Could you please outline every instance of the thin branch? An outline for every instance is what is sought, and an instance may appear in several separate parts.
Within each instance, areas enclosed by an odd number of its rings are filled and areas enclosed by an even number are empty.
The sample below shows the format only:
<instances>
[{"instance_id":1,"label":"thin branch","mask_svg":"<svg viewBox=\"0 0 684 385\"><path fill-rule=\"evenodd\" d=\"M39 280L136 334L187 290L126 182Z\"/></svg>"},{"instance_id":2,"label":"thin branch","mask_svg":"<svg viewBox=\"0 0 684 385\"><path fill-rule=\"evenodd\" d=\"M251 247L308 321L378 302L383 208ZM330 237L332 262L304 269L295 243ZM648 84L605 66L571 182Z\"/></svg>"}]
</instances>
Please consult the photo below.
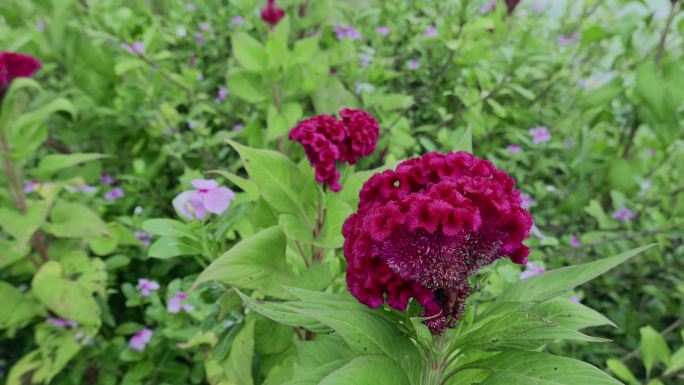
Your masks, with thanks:
<instances>
[{"instance_id":1,"label":"thin branch","mask_svg":"<svg viewBox=\"0 0 684 385\"><path fill-rule=\"evenodd\" d=\"M656 53L655 60L657 68L660 68L663 57L665 52L667 37L670 29L675 17L678 12L680 8L680 0L676 0L671 3L670 11L665 25L661 33L661 34Z\"/></svg>"},{"instance_id":2,"label":"thin branch","mask_svg":"<svg viewBox=\"0 0 684 385\"><path fill-rule=\"evenodd\" d=\"M679 328L684 322L684 318L680 318L672 324L659 333L664 337L675 330ZM622 362L626 362L635 357L641 352L641 347L638 347L632 351L624 356L619 360Z\"/></svg>"}]
</instances>

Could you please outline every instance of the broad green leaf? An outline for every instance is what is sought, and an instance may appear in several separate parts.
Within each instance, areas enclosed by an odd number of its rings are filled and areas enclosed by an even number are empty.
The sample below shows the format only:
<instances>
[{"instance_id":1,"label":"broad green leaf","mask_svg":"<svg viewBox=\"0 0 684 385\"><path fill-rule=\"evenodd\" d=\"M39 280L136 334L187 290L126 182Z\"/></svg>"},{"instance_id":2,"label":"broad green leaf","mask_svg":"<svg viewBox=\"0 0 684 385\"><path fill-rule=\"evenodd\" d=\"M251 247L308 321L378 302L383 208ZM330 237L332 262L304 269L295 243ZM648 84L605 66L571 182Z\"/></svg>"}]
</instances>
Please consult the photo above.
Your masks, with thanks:
<instances>
[{"instance_id":1,"label":"broad green leaf","mask_svg":"<svg viewBox=\"0 0 684 385\"><path fill-rule=\"evenodd\" d=\"M353 359L345 365L327 375L318 383L321 385L379 385L385 384L390 385L407 385L412 384L400 365L387 357L381 356L365 355Z\"/></svg>"},{"instance_id":2,"label":"broad green leaf","mask_svg":"<svg viewBox=\"0 0 684 385\"><path fill-rule=\"evenodd\" d=\"M293 379L283 384L284 385L318 385L322 379L332 372L348 363L351 359L342 359L334 361L328 362L319 366L301 368L295 367L295 373Z\"/></svg>"},{"instance_id":3,"label":"broad green leaf","mask_svg":"<svg viewBox=\"0 0 684 385\"><path fill-rule=\"evenodd\" d=\"M0 269L19 261L24 257L30 252L30 247L25 243L19 243L19 242L2 239L0 239Z\"/></svg>"},{"instance_id":4,"label":"broad green leaf","mask_svg":"<svg viewBox=\"0 0 684 385\"><path fill-rule=\"evenodd\" d=\"M7 376L6 385L27 385L40 383L45 380L36 375L36 371L40 369L43 363L39 350L34 350L24 356L12 366Z\"/></svg>"},{"instance_id":5,"label":"broad green leaf","mask_svg":"<svg viewBox=\"0 0 684 385\"><path fill-rule=\"evenodd\" d=\"M466 366L469 367L488 370L492 372L480 385L576 385L580 384L603 385L620 385L622 384L594 366L574 359L536 352L518 351L510 351L501 353L493 357L477 361Z\"/></svg>"},{"instance_id":6,"label":"broad green leaf","mask_svg":"<svg viewBox=\"0 0 684 385\"><path fill-rule=\"evenodd\" d=\"M627 382L630 385L639 385L640 383L635 377L630 370L625 364L620 361L616 359L608 359L607 362L607 366L613 374L623 381Z\"/></svg>"},{"instance_id":7,"label":"broad green leaf","mask_svg":"<svg viewBox=\"0 0 684 385\"><path fill-rule=\"evenodd\" d=\"M476 323L464 333L453 339L449 344L463 351L478 349L486 350L496 349L500 350L513 349L529 350L536 349L556 340L569 340L593 342L601 342L606 340L585 335L575 330L562 326L556 321L545 317L535 312L508 312L502 315L496 315Z\"/></svg>"},{"instance_id":8,"label":"broad green leaf","mask_svg":"<svg viewBox=\"0 0 684 385\"><path fill-rule=\"evenodd\" d=\"M7 333L12 336L15 331L26 325L34 318L44 313L44 308L29 294L21 292L12 285L6 282L0 281L0 298L2 298L2 305L0 305L0 330L8 329Z\"/></svg>"},{"instance_id":9,"label":"broad green leaf","mask_svg":"<svg viewBox=\"0 0 684 385\"><path fill-rule=\"evenodd\" d=\"M642 357L647 374L650 375L652 369L655 364L659 362L669 365L670 363L670 356L671 354L668 346L663 337L654 329L650 326L647 326L640 328L641 340L641 347Z\"/></svg>"},{"instance_id":10,"label":"broad green leaf","mask_svg":"<svg viewBox=\"0 0 684 385\"><path fill-rule=\"evenodd\" d=\"M211 170L206 173L215 173L220 175L231 181L235 185L244 191L248 198L247 201L256 201L259 197L259 187L253 182L249 180L229 172L222 170Z\"/></svg>"},{"instance_id":11,"label":"broad green leaf","mask_svg":"<svg viewBox=\"0 0 684 385\"><path fill-rule=\"evenodd\" d=\"M241 65L243 67L249 70L256 71L263 70L267 63L267 56L263 45L245 32L239 32L232 35L232 43L233 53L235 57Z\"/></svg>"},{"instance_id":12,"label":"broad green leaf","mask_svg":"<svg viewBox=\"0 0 684 385\"><path fill-rule=\"evenodd\" d=\"M38 344L41 357L42 365L36 374L41 378L45 378L46 383L49 383L68 363L79 351L81 347L72 333L64 329L59 329L46 325L42 325L36 329L36 341Z\"/></svg>"},{"instance_id":13,"label":"broad green leaf","mask_svg":"<svg viewBox=\"0 0 684 385\"><path fill-rule=\"evenodd\" d=\"M606 325L617 327L613 322L598 312L580 303L575 302L565 298L557 297L532 306L529 311L556 322L561 326L575 330L579 330L590 327Z\"/></svg>"},{"instance_id":14,"label":"broad green leaf","mask_svg":"<svg viewBox=\"0 0 684 385\"><path fill-rule=\"evenodd\" d=\"M142 223L142 228L143 230L152 234L163 236L174 237L180 238L181 237L186 237L192 239L197 240L197 237L187 224L176 220L160 218L158 219L149 219Z\"/></svg>"},{"instance_id":15,"label":"broad green leaf","mask_svg":"<svg viewBox=\"0 0 684 385\"><path fill-rule=\"evenodd\" d=\"M111 236L109 229L102 220L99 215L86 206L62 200L59 200L52 210L50 217L51 222L43 226L47 232L57 237L64 238L91 238L101 236Z\"/></svg>"},{"instance_id":16,"label":"broad green leaf","mask_svg":"<svg viewBox=\"0 0 684 385\"><path fill-rule=\"evenodd\" d=\"M358 102L355 96L345 88L344 84L336 77L328 77L325 84L321 84L316 90L312 98L316 113L321 114L335 114L343 108L358 108Z\"/></svg>"},{"instance_id":17,"label":"broad green leaf","mask_svg":"<svg viewBox=\"0 0 684 385\"><path fill-rule=\"evenodd\" d=\"M99 325L100 321L100 307L94 299L92 293L88 291L86 287L77 281L72 280L65 276L63 267L57 261L49 261L42 265L34 277L32 283L32 291L37 298L47 307L61 318L73 320L80 324L89 325Z\"/></svg>"},{"instance_id":18,"label":"broad green leaf","mask_svg":"<svg viewBox=\"0 0 684 385\"><path fill-rule=\"evenodd\" d=\"M195 241L185 238L179 238L168 236L163 236L153 242L148 251L148 255L153 258L166 259L172 258L180 256L197 255L202 253L202 250L199 244Z\"/></svg>"},{"instance_id":19,"label":"broad green leaf","mask_svg":"<svg viewBox=\"0 0 684 385\"><path fill-rule=\"evenodd\" d=\"M519 282L509 288L494 301L488 312L507 302L540 302L555 297L595 278L624 262L650 248L655 245L646 245L614 256L583 264L566 267L546 272Z\"/></svg>"},{"instance_id":20,"label":"broad green leaf","mask_svg":"<svg viewBox=\"0 0 684 385\"><path fill-rule=\"evenodd\" d=\"M270 94L264 90L268 88L266 88L261 77L259 76L244 70L233 70L227 76L227 83L230 85L230 89L232 93L249 103L259 103L268 100Z\"/></svg>"},{"instance_id":21,"label":"broad green leaf","mask_svg":"<svg viewBox=\"0 0 684 385\"><path fill-rule=\"evenodd\" d=\"M14 238L18 245L27 244L31 237L40 227L45 221L49 208L48 204L43 202L38 202L28 206L26 213L23 214L17 211L4 208L0 208L0 227Z\"/></svg>"},{"instance_id":22,"label":"broad green leaf","mask_svg":"<svg viewBox=\"0 0 684 385\"><path fill-rule=\"evenodd\" d=\"M94 153L78 153L74 154L54 154L48 155L42 158L37 168L31 170L31 174L36 177L42 179L48 178L59 171L76 166L76 165L87 162L100 159L107 157L107 155Z\"/></svg>"},{"instance_id":23,"label":"broad green leaf","mask_svg":"<svg viewBox=\"0 0 684 385\"><path fill-rule=\"evenodd\" d=\"M244 326L236 336L233 342L230 354L223 365L224 370L228 380L237 385L252 385L254 382L252 378L252 363L254 352L254 320L248 318Z\"/></svg>"},{"instance_id":24,"label":"broad green leaf","mask_svg":"<svg viewBox=\"0 0 684 385\"><path fill-rule=\"evenodd\" d=\"M597 89L587 91L587 95L582 98L580 104L583 109L588 109L601 106L613 100L624 91L621 77L616 77L616 78Z\"/></svg>"},{"instance_id":25,"label":"broad green leaf","mask_svg":"<svg viewBox=\"0 0 684 385\"><path fill-rule=\"evenodd\" d=\"M245 167L251 178L259 187L262 196L272 207L280 213L288 213L297 215L303 219L308 220L307 227L313 228L310 218L314 216L313 207L307 206L303 200L301 188L305 185L296 165L283 155L275 151L254 149L229 141L230 145L239 153Z\"/></svg>"},{"instance_id":26,"label":"broad green leaf","mask_svg":"<svg viewBox=\"0 0 684 385\"><path fill-rule=\"evenodd\" d=\"M322 334L317 336L315 340L299 340L295 341L298 358L297 364L303 367L317 367L325 364L329 362L354 358L354 353L348 347L340 336L335 334Z\"/></svg>"},{"instance_id":27,"label":"broad green leaf","mask_svg":"<svg viewBox=\"0 0 684 385\"><path fill-rule=\"evenodd\" d=\"M671 357L670 363L664 375L669 375L684 369L684 347L680 347Z\"/></svg>"},{"instance_id":28,"label":"broad green leaf","mask_svg":"<svg viewBox=\"0 0 684 385\"><path fill-rule=\"evenodd\" d=\"M458 140L454 146L454 151L464 151L472 153L472 130L471 126L468 126L463 129L463 132Z\"/></svg>"},{"instance_id":29,"label":"broad green leaf","mask_svg":"<svg viewBox=\"0 0 684 385\"><path fill-rule=\"evenodd\" d=\"M264 316L277 322L295 327L301 326L308 330L318 333L329 333L332 329L311 317L300 314L286 302L267 302L255 300L238 291L237 291L246 306L252 310Z\"/></svg>"}]
</instances>

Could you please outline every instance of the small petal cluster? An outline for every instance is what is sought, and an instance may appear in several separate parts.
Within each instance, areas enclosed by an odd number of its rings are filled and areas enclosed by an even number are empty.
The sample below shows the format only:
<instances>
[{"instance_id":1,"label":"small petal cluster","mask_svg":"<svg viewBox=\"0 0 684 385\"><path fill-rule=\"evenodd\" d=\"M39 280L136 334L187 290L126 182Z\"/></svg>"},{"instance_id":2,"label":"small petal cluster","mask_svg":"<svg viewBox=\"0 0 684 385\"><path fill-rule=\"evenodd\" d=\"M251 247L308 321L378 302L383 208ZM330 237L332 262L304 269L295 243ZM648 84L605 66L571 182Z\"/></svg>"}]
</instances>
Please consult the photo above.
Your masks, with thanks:
<instances>
[{"instance_id":1,"label":"small petal cluster","mask_svg":"<svg viewBox=\"0 0 684 385\"><path fill-rule=\"evenodd\" d=\"M4 95L13 80L22 77L31 77L43 66L40 62L32 56L11 52L0 51L0 99Z\"/></svg>"},{"instance_id":2,"label":"small petal cluster","mask_svg":"<svg viewBox=\"0 0 684 385\"><path fill-rule=\"evenodd\" d=\"M376 120L363 110L342 109L339 113L340 120L328 115L319 115L302 121L290 131L289 138L302 144L307 157L315 170L316 180L320 183L324 183L334 192L340 191L343 187L339 184L340 174L336 167L336 162L344 162L355 165L359 158L370 155L375 149L379 133L379 126Z\"/></svg>"},{"instance_id":3,"label":"small petal cluster","mask_svg":"<svg viewBox=\"0 0 684 385\"><path fill-rule=\"evenodd\" d=\"M137 332L133 335L129 341L129 348L135 351L141 352L144 351L151 340L153 333L152 329L146 328L142 328Z\"/></svg>"},{"instance_id":4,"label":"small petal cluster","mask_svg":"<svg viewBox=\"0 0 684 385\"><path fill-rule=\"evenodd\" d=\"M444 154L432 153L400 163L396 169L376 174L365 183L361 191L358 211L346 220L343 227L345 257L348 263L346 277L349 290L361 302L373 308L380 306L385 302L394 309L406 311L410 297L418 301L424 308L425 323L435 335L449 327L453 327L462 314L469 291L468 278L481 267L503 257L510 257L515 263L525 264L530 249L522 243L530 234L532 217L521 205L520 192L514 188L514 180L487 160L480 159L466 152Z\"/></svg>"},{"instance_id":5,"label":"small petal cluster","mask_svg":"<svg viewBox=\"0 0 684 385\"><path fill-rule=\"evenodd\" d=\"M285 15L285 12L282 8L278 7L274 0L268 0L266 5L261 9L261 17L263 21L270 25L270 29L274 28Z\"/></svg>"},{"instance_id":6,"label":"small petal cluster","mask_svg":"<svg viewBox=\"0 0 684 385\"><path fill-rule=\"evenodd\" d=\"M350 39L353 40L361 40L362 38L361 34L357 30L352 27L349 27L340 25L336 25L333 30L338 40Z\"/></svg>"},{"instance_id":7,"label":"small petal cluster","mask_svg":"<svg viewBox=\"0 0 684 385\"><path fill-rule=\"evenodd\" d=\"M184 292L178 291L169 301L167 305L167 310L169 313L176 314L183 310L186 312L191 312L194 310L194 306L184 302L188 298L188 294Z\"/></svg>"},{"instance_id":8,"label":"small petal cluster","mask_svg":"<svg viewBox=\"0 0 684 385\"><path fill-rule=\"evenodd\" d=\"M47 322L56 327L61 328L76 328L78 327L78 323L72 320L53 317L47 317Z\"/></svg>"},{"instance_id":9,"label":"small petal cluster","mask_svg":"<svg viewBox=\"0 0 684 385\"><path fill-rule=\"evenodd\" d=\"M637 214L636 212L632 211L626 207L624 206L619 209L613 212L612 215L613 218L618 220L623 223L629 220L636 218Z\"/></svg>"},{"instance_id":10,"label":"small petal cluster","mask_svg":"<svg viewBox=\"0 0 684 385\"><path fill-rule=\"evenodd\" d=\"M140 278L136 287L141 295L141 296L145 297L149 297L152 292L159 290L160 286L158 282L144 278Z\"/></svg>"},{"instance_id":11,"label":"small petal cluster","mask_svg":"<svg viewBox=\"0 0 684 385\"><path fill-rule=\"evenodd\" d=\"M173 206L177 211L188 219L203 219L208 212L220 215L230 206L230 204L236 197L233 191L226 187L220 187L216 181L212 180L204 180L199 179L191 181L195 190L182 191L173 201Z\"/></svg>"}]
</instances>

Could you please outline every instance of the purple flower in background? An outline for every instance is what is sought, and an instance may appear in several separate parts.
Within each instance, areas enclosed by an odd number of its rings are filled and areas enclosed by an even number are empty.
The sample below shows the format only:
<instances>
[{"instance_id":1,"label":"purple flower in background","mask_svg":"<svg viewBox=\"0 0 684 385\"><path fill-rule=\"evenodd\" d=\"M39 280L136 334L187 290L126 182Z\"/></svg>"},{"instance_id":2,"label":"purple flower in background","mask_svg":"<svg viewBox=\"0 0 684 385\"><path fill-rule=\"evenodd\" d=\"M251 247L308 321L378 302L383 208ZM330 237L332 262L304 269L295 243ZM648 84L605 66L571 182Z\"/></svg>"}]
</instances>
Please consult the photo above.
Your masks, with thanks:
<instances>
[{"instance_id":1,"label":"purple flower in background","mask_svg":"<svg viewBox=\"0 0 684 385\"><path fill-rule=\"evenodd\" d=\"M187 127L192 130L195 129L196 125L194 121L188 121L187 123Z\"/></svg>"},{"instance_id":2,"label":"purple flower in background","mask_svg":"<svg viewBox=\"0 0 684 385\"><path fill-rule=\"evenodd\" d=\"M45 25L44 21L40 20L35 23L35 27L37 31L42 32L45 30Z\"/></svg>"},{"instance_id":3,"label":"purple flower in background","mask_svg":"<svg viewBox=\"0 0 684 385\"><path fill-rule=\"evenodd\" d=\"M581 302L581 300L579 296L577 295L572 295L569 299L574 302L579 303Z\"/></svg>"},{"instance_id":4,"label":"purple flower in background","mask_svg":"<svg viewBox=\"0 0 684 385\"><path fill-rule=\"evenodd\" d=\"M424 36L429 37L434 37L438 35L439 33L437 28L433 26L428 26L424 32Z\"/></svg>"},{"instance_id":5,"label":"purple flower in background","mask_svg":"<svg viewBox=\"0 0 684 385\"><path fill-rule=\"evenodd\" d=\"M198 45L203 46L205 43L206 42L204 36L199 32L195 32L195 39Z\"/></svg>"},{"instance_id":6,"label":"purple flower in background","mask_svg":"<svg viewBox=\"0 0 684 385\"><path fill-rule=\"evenodd\" d=\"M149 233L142 231L134 231L134 236L142 243L144 247L148 247L150 245L151 237Z\"/></svg>"},{"instance_id":7,"label":"purple flower in background","mask_svg":"<svg viewBox=\"0 0 684 385\"><path fill-rule=\"evenodd\" d=\"M529 133L532 137L532 142L535 144L546 142L551 140L551 135L547 127L543 126L533 128L529 130Z\"/></svg>"},{"instance_id":8,"label":"purple flower in background","mask_svg":"<svg viewBox=\"0 0 684 385\"><path fill-rule=\"evenodd\" d=\"M376 33L377 33L382 36L386 36L390 33L390 29L388 27L384 26L381 26L376 28Z\"/></svg>"},{"instance_id":9,"label":"purple flower in background","mask_svg":"<svg viewBox=\"0 0 684 385\"><path fill-rule=\"evenodd\" d=\"M508 146L506 148L509 153L516 154L521 152L522 151L522 147L518 145L514 144L512 144Z\"/></svg>"},{"instance_id":10,"label":"purple flower in background","mask_svg":"<svg viewBox=\"0 0 684 385\"><path fill-rule=\"evenodd\" d=\"M619 221L623 223L628 220L634 219L637 215L636 212L631 211L626 207L624 206L612 213L612 217L619 220Z\"/></svg>"},{"instance_id":11,"label":"purple flower in background","mask_svg":"<svg viewBox=\"0 0 684 385\"><path fill-rule=\"evenodd\" d=\"M199 28L204 31L208 31L211 30L211 25L209 23L205 22L199 24Z\"/></svg>"},{"instance_id":12,"label":"purple flower in background","mask_svg":"<svg viewBox=\"0 0 684 385\"><path fill-rule=\"evenodd\" d=\"M494 11L496 8L496 0L489 0L488 2L479 7L479 12L483 14L485 14Z\"/></svg>"},{"instance_id":13,"label":"purple flower in background","mask_svg":"<svg viewBox=\"0 0 684 385\"><path fill-rule=\"evenodd\" d=\"M581 242L579 238L576 236L574 235L570 237L569 242L570 247L574 248L578 248L581 247Z\"/></svg>"},{"instance_id":14,"label":"purple flower in background","mask_svg":"<svg viewBox=\"0 0 684 385\"><path fill-rule=\"evenodd\" d=\"M568 36L564 35L559 36L556 41L558 45L563 46L575 43L579 41L580 35L576 32L571 35Z\"/></svg>"},{"instance_id":15,"label":"purple flower in background","mask_svg":"<svg viewBox=\"0 0 684 385\"><path fill-rule=\"evenodd\" d=\"M646 152L646 156L650 158L654 156L655 154L655 150L653 148L649 148Z\"/></svg>"},{"instance_id":16,"label":"purple flower in background","mask_svg":"<svg viewBox=\"0 0 684 385\"><path fill-rule=\"evenodd\" d=\"M520 197L521 199L521 207L525 209L529 209L531 207L535 204L535 202L529 194L522 193Z\"/></svg>"},{"instance_id":17,"label":"purple flower in background","mask_svg":"<svg viewBox=\"0 0 684 385\"><path fill-rule=\"evenodd\" d=\"M137 41L132 44L132 45L125 43L122 44L121 47L131 54L144 54L144 43L141 41Z\"/></svg>"},{"instance_id":18,"label":"purple flower in background","mask_svg":"<svg viewBox=\"0 0 684 385\"><path fill-rule=\"evenodd\" d=\"M100 183L104 185L110 185L114 183L115 181L115 179L108 173L102 173L100 177Z\"/></svg>"},{"instance_id":19,"label":"purple flower in background","mask_svg":"<svg viewBox=\"0 0 684 385\"><path fill-rule=\"evenodd\" d=\"M529 261L526 265L526 270L520 273L520 279L522 280L541 274L545 272L544 268L535 264Z\"/></svg>"},{"instance_id":20,"label":"purple flower in background","mask_svg":"<svg viewBox=\"0 0 684 385\"><path fill-rule=\"evenodd\" d=\"M244 24L244 18L240 16L236 16L231 19L231 25L236 26Z\"/></svg>"},{"instance_id":21,"label":"purple flower in background","mask_svg":"<svg viewBox=\"0 0 684 385\"><path fill-rule=\"evenodd\" d=\"M228 88L222 86L220 87L219 87L215 100L218 103L223 102L226 98L228 96L229 92Z\"/></svg>"},{"instance_id":22,"label":"purple flower in background","mask_svg":"<svg viewBox=\"0 0 684 385\"><path fill-rule=\"evenodd\" d=\"M142 352L144 351L151 340L153 333L151 329L146 328L142 328L137 332L133 335L129 341L129 348L135 351Z\"/></svg>"},{"instance_id":23,"label":"purple flower in background","mask_svg":"<svg viewBox=\"0 0 684 385\"><path fill-rule=\"evenodd\" d=\"M47 317L47 322L58 328L74 328L78 327L78 323L72 320L53 317Z\"/></svg>"},{"instance_id":24,"label":"purple flower in background","mask_svg":"<svg viewBox=\"0 0 684 385\"><path fill-rule=\"evenodd\" d=\"M244 125L239 123L233 126L232 131L237 132L239 132L243 130L244 129Z\"/></svg>"},{"instance_id":25,"label":"purple flower in background","mask_svg":"<svg viewBox=\"0 0 684 385\"><path fill-rule=\"evenodd\" d=\"M34 179L34 180L27 181L24 185L24 186L23 190L25 194L28 194L35 191L39 188L40 184L39 180Z\"/></svg>"},{"instance_id":26,"label":"purple flower in background","mask_svg":"<svg viewBox=\"0 0 684 385\"><path fill-rule=\"evenodd\" d=\"M167 305L167 311L170 313L175 314L179 313L181 309L187 312L191 312L194 310L194 306L183 302L189 297L185 292L178 291L169 301Z\"/></svg>"},{"instance_id":27,"label":"purple flower in background","mask_svg":"<svg viewBox=\"0 0 684 385\"><path fill-rule=\"evenodd\" d=\"M531 7L532 10L538 13L542 12L544 9L544 5L541 3L536 2L532 4Z\"/></svg>"},{"instance_id":28,"label":"purple flower in background","mask_svg":"<svg viewBox=\"0 0 684 385\"><path fill-rule=\"evenodd\" d=\"M71 193L75 193L80 192L88 194L95 192L97 189L96 187L88 185L75 185L73 186L66 186L65 189Z\"/></svg>"},{"instance_id":29,"label":"purple flower in background","mask_svg":"<svg viewBox=\"0 0 684 385\"><path fill-rule=\"evenodd\" d=\"M197 8L195 4L193 3L187 3L185 7L185 9L189 12L194 12Z\"/></svg>"},{"instance_id":30,"label":"purple flower in background","mask_svg":"<svg viewBox=\"0 0 684 385\"><path fill-rule=\"evenodd\" d=\"M137 289L143 297L149 297L151 294L151 292L158 290L160 287L159 283L155 281L144 278L140 278L136 287Z\"/></svg>"},{"instance_id":31,"label":"purple flower in background","mask_svg":"<svg viewBox=\"0 0 684 385\"><path fill-rule=\"evenodd\" d=\"M363 38L358 31L352 27L336 25L333 30L338 40L350 39L353 40L360 40Z\"/></svg>"},{"instance_id":32,"label":"purple flower in background","mask_svg":"<svg viewBox=\"0 0 684 385\"><path fill-rule=\"evenodd\" d=\"M419 69L421 65L419 60L415 59L411 60L407 63L407 67L411 70L415 70Z\"/></svg>"},{"instance_id":33,"label":"purple flower in background","mask_svg":"<svg viewBox=\"0 0 684 385\"><path fill-rule=\"evenodd\" d=\"M370 61L366 59L365 59L360 62L361 67L368 67L368 66L370 63Z\"/></svg>"},{"instance_id":34,"label":"purple flower in background","mask_svg":"<svg viewBox=\"0 0 684 385\"><path fill-rule=\"evenodd\" d=\"M197 219L203 219L208 212L220 215L229 207L231 201L235 199L235 195L232 190L226 187L219 187L217 182L213 180L204 180L199 179L191 181L195 190L184 191L174 198L173 203L174 208L181 214L190 220Z\"/></svg>"},{"instance_id":35,"label":"purple flower in background","mask_svg":"<svg viewBox=\"0 0 684 385\"><path fill-rule=\"evenodd\" d=\"M104 199L108 201L112 201L117 200L124 197L125 194L123 190L119 187L115 187L104 195Z\"/></svg>"}]
</instances>

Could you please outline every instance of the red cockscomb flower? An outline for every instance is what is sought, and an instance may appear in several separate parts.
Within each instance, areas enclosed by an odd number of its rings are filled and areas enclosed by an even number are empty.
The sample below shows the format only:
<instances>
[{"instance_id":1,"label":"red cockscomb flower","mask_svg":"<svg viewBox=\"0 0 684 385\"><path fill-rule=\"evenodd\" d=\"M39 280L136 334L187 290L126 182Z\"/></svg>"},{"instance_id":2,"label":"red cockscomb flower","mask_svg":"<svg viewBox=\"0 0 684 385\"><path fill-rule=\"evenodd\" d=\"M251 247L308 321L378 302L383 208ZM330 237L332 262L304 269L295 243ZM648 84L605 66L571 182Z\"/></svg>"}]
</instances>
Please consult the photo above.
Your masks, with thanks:
<instances>
[{"instance_id":1,"label":"red cockscomb flower","mask_svg":"<svg viewBox=\"0 0 684 385\"><path fill-rule=\"evenodd\" d=\"M268 0L266 5L261 9L261 16L262 20L269 24L270 28L274 28L285 15L285 12L282 8L278 7L274 0Z\"/></svg>"},{"instance_id":2,"label":"red cockscomb flower","mask_svg":"<svg viewBox=\"0 0 684 385\"><path fill-rule=\"evenodd\" d=\"M18 53L8 52L1 51L0 54L0 98L4 95L13 80L20 77L30 77L43 66L38 60L31 56Z\"/></svg>"},{"instance_id":3,"label":"red cockscomb flower","mask_svg":"<svg viewBox=\"0 0 684 385\"><path fill-rule=\"evenodd\" d=\"M345 238L344 253L348 264L346 275L349 290L361 302L374 308L386 302L394 309L405 311L410 298L414 298L424 307L423 316L430 318L425 322L434 334L438 334L446 327L455 327L455 320L460 318L469 292L468 277L482 267L504 256L524 265L529 249L522 242L529 236L532 220L531 215L521 207L520 192L514 188L514 180L487 160L480 159L466 152L444 154L432 153L400 163L396 169L374 175L362 186L358 211L345 221L342 232Z\"/></svg>"},{"instance_id":4,"label":"red cockscomb flower","mask_svg":"<svg viewBox=\"0 0 684 385\"><path fill-rule=\"evenodd\" d=\"M379 124L367 112L359 110L344 109L339 113L342 121L328 115L319 115L302 121L290 131L289 138L302 144L307 157L315 170L316 180L329 186L332 191L339 191L343 188L339 183L340 174L336 167L336 162L346 162L354 165L360 157L368 156L374 151L379 133Z\"/></svg>"}]
</instances>

